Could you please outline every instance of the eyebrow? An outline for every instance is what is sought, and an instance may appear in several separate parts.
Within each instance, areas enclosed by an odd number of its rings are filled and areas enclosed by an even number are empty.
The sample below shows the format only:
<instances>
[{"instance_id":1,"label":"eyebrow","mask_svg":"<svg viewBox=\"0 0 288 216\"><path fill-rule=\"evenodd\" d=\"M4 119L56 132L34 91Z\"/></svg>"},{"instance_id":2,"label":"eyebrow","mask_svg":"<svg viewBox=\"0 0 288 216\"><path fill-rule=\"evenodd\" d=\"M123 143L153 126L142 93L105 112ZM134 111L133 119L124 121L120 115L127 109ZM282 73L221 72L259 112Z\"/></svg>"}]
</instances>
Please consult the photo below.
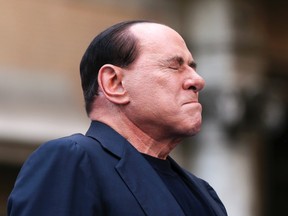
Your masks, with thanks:
<instances>
[{"instance_id":1,"label":"eyebrow","mask_svg":"<svg viewBox=\"0 0 288 216\"><path fill-rule=\"evenodd\" d=\"M197 68L197 63L195 61L191 61L188 65L189 65L189 67L193 68L195 71Z\"/></svg>"},{"instance_id":2,"label":"eyebrow","mask_svg":"<svg viewBox=\"0 0 288 216\"><path fill-rule=\"evenodd\" d=\"M179 56L174 56L168 59L167 60L168 63L175 63L175 62L179 64L181 67L185 62L183 58L184 57ZM197 66L196 62L194 61L189 61L188 63L189 67L194 68L192 69L196 70Z\"/></svg>"}]
</instances>

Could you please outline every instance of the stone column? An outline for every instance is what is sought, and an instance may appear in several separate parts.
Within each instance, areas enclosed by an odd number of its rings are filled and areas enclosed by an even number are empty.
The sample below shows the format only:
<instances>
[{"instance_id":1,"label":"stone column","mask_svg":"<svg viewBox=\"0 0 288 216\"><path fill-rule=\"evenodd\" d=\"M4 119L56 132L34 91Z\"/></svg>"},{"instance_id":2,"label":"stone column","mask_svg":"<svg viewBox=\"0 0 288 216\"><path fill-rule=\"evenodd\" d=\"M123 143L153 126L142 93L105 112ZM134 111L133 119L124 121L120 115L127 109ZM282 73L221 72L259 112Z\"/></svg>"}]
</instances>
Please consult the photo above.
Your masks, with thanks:
<instances>
[{"instance_id":1,"label":"stone column","mask_svg":"<svg viewBox=\"0 0 288 216\"><path fill-rule=\"evenodd\" d=\"M197 136L199 140L196 151L198 153L193 152L194 157L190 161L189 167L197 175L206 180L214 187L227 209L228 215L239 216L255 216L255 189L253 171L253 161L252 155L253 149L248 140L245 136L235 137L233 131L238 129L245 111L245 104L240 96L242 88L248 88L248 90L257 92L258 88L257 84L261 82L261 77L258 72L262 66L262 61L258 55L250 54L247 58L247 55L237 51L241 45L250 48L246 41L252 42L250 35L255 42L250 28L239 37L237 22L235 23L237 12L234 1L222 0L201 0L187 3L183 25L184 34L190 41L192 54L198 65L198 73L204 77L206 81L206 86L201 95L200 98L204 107L203 115L204 119L202 130ZM243 63L245 67L239 67L239 62ZM244 71L243 76L238 76Z\"/></svg>"}]
</instances>

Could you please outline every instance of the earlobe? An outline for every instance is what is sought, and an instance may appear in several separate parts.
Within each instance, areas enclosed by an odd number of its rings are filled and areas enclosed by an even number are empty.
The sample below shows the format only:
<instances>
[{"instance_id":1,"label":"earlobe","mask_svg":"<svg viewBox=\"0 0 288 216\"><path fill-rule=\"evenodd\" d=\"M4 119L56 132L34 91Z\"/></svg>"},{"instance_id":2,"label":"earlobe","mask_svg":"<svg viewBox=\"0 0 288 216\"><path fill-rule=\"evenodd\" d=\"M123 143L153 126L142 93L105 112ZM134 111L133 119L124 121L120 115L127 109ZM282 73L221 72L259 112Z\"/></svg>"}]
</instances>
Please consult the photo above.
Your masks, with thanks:
<instances>
[{"instance_id":1,"label":"earlobe","mask_svg":"<svg viewBox=\"0 0 288 216\"><path fill-rule=\"evenodd\" d=\"M104 94L107 99L116 104L126 104L130 101L129 100L126 90L123 84L123 69L119 67L109 64L104 64L100 69L98 75L98 81L100 89Z\"/></svg>"}]
</instances>

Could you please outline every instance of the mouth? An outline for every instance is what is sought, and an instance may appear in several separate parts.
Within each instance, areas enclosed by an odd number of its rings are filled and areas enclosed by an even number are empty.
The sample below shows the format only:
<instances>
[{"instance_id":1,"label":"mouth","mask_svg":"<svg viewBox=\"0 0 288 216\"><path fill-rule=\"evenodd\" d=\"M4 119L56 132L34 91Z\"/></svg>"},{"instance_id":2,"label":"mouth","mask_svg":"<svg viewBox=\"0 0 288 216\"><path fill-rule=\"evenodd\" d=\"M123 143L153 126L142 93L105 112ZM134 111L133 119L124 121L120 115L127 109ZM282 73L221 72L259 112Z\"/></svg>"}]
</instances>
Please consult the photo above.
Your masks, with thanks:
<instances>
[{"instance_id":1,"label":"mouth","mask_svg":"<svg viewBox=\"0 0 288 216\"><path fill-rule=\"evenodd\" d=\"M190 102L186 102L182 104L182 106L187 108L192 109L195 111L197 110L202 111L202 104L198 101L188 101Z\"/></svg>"},{"instance_id":2,"label":"mouth","mask_svg":"<svg viewBox=\"0 0 288 216\"><path fill-rule=\"evenodd\" d=\"M183 105L190 104L200 104L199 101L190 101L183 103Z\"/></svg>"}]
</instances>

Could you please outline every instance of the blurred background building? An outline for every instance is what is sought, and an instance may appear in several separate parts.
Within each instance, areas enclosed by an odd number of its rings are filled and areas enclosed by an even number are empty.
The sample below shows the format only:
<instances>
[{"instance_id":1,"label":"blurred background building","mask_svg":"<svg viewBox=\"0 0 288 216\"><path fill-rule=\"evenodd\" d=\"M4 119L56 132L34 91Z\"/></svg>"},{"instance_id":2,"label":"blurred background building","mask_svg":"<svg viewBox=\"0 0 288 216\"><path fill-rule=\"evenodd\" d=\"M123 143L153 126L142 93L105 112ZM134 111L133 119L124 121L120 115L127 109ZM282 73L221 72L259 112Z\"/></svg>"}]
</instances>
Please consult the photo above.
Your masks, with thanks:
<instances>
[{"instance_id":1,"label":"blurred background building","mask_svg":"<svg viewBox=\"0 0 288 216\"><path fill-rule=\"evenodd\" d=\"M206 87L200 98L204 106L204 119L203 128L200 134L186 141L174 151L174 157L186 168L207 181L215 188L231 216L278 216L287 214L288 208L286 195L288 191L288 135L288 30L287 26L288 16L288 1L276 0L141 0L44 0L8 1L0 0L0 175L0 216L6 215L6 202L22 163L35 148L45 141L78 132L85 132L90 123L85 114L78 69L80 60L86 48L94 36L108 26L120 21L131 19L149 19L169 25L181 33L186 40L198 65L198 71L206 80Z\"/></svg>"}]
</instances>

